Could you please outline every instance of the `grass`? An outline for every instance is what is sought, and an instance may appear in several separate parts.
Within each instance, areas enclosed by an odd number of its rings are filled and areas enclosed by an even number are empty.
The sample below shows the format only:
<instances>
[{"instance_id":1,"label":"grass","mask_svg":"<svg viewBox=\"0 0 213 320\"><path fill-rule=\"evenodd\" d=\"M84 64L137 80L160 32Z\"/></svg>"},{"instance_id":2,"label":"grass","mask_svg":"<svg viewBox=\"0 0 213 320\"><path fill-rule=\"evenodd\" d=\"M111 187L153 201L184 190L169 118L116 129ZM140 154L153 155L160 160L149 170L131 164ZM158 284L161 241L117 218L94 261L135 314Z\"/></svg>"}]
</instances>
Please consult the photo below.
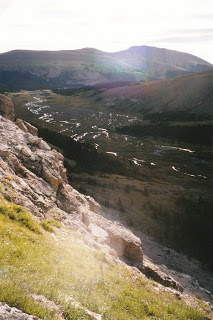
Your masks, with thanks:
<instances>
[{"instance_id":1,"label":"grass","mask_svg":"<svg viewBox=\"0 0 213 320\"><path fill-rule=\"evenodd\" d=\"M41 233L41 230L38 223L33 220L30 214L27 210L22 207L11 202L1 201L0 202L0 214L4 215L10 219L15 221L28 228L28 229L37 233Z\"/></svg>"},{"instance_id":2,"label":"grass","mask_svg":"<svg viewBox=\"0 0 213 320\"><path fill-rule=\"evenodd\" d=\"M61 228L62 226L59 222L53 219L49 219L51 220L45 220L40 222L40 224L46 231L54 233L54 229L53 227Z\"/></svg>"},{"instance_id":3,"label":"grass","mask_svg":"<svg viewBox=\"0 0 213 320\"><path fill-rule=\"evenodd\" d=\"M18 308L22 310L28 314L36 315L42 319L46 319L50 320L53 319L57 320L57 317L55 317L54 313L49 310L33 300L23 289L23 288L19 286L14 282L16 281L8 280L10 281L5 280L0 286L1 291L0 294L0 301L6 301L8 305Z\"/></svg>"},{"instance_id":4,"label":"grass","mask_svg":"<svg viewBox=\"0 0 213 320\"><path fill-rule=\"evenodd\" d=\"M1 272L0 291L0 300L18 308L27 313L35 315L43 319L57 319L57 314L32 299L30 293L42 295L59 305L66 319L89 319L83 308L77 308L66 299L71 296L83 306L94 312L101 313L104 319L109 320L154 319L205 319L204 312L192 308L167 293L158 293L153 290L154 283L141 275L133 276L131 271L109 260L103 252L96 251L84 246L77 233L65 228L55 229L57 241L47 232L38 233L20 220L11 218L11 207L16 212L16 205L7 203L0 199L1 208L4 208L4 213L0 215L0 268ZM56 224L47 220L46 225Z\"/></svg>"}]
</instances>

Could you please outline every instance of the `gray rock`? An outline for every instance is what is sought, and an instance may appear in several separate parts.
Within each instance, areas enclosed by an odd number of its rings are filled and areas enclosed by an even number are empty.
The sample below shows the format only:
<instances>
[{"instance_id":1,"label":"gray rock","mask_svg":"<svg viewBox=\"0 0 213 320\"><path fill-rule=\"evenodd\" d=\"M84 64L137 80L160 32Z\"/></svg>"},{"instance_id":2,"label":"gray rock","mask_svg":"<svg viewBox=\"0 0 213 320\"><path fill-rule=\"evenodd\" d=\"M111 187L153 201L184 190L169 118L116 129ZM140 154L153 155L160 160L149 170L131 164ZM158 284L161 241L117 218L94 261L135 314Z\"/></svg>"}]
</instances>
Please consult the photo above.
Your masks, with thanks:
<instances>
[{"instance_id":1,"label":"gray rock","mask_svg":"<svg viewBox=\"0 0 213 320\"><path fill-rule=\"evenodd\" d=\"M21 119L16 119L16 123L19 128L26 133L29 133L33 135L33 136L37 136L38 130L37 128L33 126L29 123Z\"/></svg>"},{"instance_id":2,"label":"gray rock","mask_svg":"<svg viewBox=\"0 0 213 320\"><path fill-rule=\"evenodd\" d=\"M166 273L164 272L157 266L150 261L146 259L145 258L141 271L148 277L167 287L170 287L175 289L181 292L184 290L180 283L177 281L172 277Z\"/></svg>"},{"instance_id":3,"label":"gray rock","mask_svg":"<svg viewBox=\"0 0 213 320\"><path fill-rule=\"evenodd\" d=\"M39 318L35 316L29 315L16 308L12 307L9 306L5 303L0 302L0 320L39 320Z\"/></svg>"},{"instance_id":4,"label":"gray rock","mask_svg":"<svg viewBox=\"0 0 213 320\"><path fill-rule=\"evenodd\" d=\"M1 94L0 95L0 115L1 115L7 119L14 121L14 107L13 103L11 99Z\"/></svg>"},{"instance_id":5,"label":"gray rock","mask_svg":"<svg viewBox=\"0 0 213 320\"><path fill-rule=\"evenodd\" d=\"M133 233L128 230L120 227L113 224L107 230L109 236L108 239L108 243L117 253L119 257L126 259L134 265L134 262L141 263L142 265L143 259L143 253L140 239L132 234Z\"/></svg>"},{"instance_id":6,"label":"gray rock","mask_svg":"<svg viewBox=\"0 0 213 320\"><path fill-rule=\"evenodd\" d=\"M6 146L2 145L0 145L0 157L8 157L9 155L9 150Z\"/></svg>"}]
</instances>

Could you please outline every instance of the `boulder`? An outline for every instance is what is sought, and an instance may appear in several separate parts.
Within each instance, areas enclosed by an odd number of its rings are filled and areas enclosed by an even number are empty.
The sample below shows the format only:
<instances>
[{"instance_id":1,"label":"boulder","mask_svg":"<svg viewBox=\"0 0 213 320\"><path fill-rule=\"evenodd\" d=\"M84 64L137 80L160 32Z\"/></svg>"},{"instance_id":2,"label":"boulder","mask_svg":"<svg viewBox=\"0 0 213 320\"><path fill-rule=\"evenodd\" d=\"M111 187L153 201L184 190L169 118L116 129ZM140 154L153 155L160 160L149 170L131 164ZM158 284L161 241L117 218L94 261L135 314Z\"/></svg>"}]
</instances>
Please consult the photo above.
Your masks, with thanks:
<instances>
[{"instance_id":1,"label":"boulder","mask_svg":"<svg viewBox=\"0 0 213 320\"><path fill-rule=\"evenodd\" d=\"M2 145L0 145L0 157L8 157L9 155L9 150L6 146Z\"/></svg>"},{"instance_id":2,"label":"boulder","mask_svg":"<svg viewBox=\"0 0 213 320\"><path fill-rule=\"evenodd\" d=\"M127 229L116 226L116 224L114 224L107 228L108 236L107 244L114 249L117 253L118 257L123 258L129 262L134 265L137 264L142 264L143 260L143 253L140 239L134 235L131 231L127 230Z\"/></svg>"}]
</instances>

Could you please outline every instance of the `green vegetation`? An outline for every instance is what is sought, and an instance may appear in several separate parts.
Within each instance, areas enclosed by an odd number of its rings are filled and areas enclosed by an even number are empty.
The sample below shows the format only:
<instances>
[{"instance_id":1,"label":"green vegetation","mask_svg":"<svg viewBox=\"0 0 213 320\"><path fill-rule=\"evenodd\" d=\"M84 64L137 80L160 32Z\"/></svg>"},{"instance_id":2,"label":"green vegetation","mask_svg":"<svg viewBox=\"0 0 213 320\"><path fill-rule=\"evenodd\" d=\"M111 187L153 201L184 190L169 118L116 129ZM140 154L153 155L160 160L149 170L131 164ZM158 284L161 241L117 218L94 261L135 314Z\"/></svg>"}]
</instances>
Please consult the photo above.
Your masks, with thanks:
<instances>
[{"instance_id":1,"label":"green vegetation","mask_svg":"<svg viewBox=\"0 0 213 320\"><path fill-rule=\"evenodd\" d=\"M84 86L77 88L61 88L53 89L52 91L57 94L59 94L65 96L72 96L72 95L85 93L91 91L96 91L92 93L95 94L101 93L100 89L107 89L120 87L124 87L131 84L131 82L119 81L121 82L115 81L114 81L110 83L103 83L97 84L90 86Z\"/></svg>"},{"instance_id":2,"label":"green vegetation","mask_svg":"<svg viewBox=\"0 0 213 320\"><path fill-rule=\"evenodd\" d=\"M71 159L75 161L80 170L82 169L86 170L90 172L95 171L102 172L123 174L124 175L128 173L131 176L138 176L133 169L126 168L126 164L121 161L121 159L115 159L108 155L97 151L90 143L84 143L76 141L68 136L67 135L63 135L52 130L37 125L38 131L39 136L40 136L49 143L61 149L65 158ZM69 168L68 162L65 162L65 166L72 172L73 168Z\"/></svg>"},{"instance_id":3,"label":"green vegetation","mask_svg":"<svg viewBox=\"0 0 213 320\"><path fill-rule=\"evenodd\" d=\"M199 125L195 126L183 125L173 125L162 123L157 123L159 124L145 125L137 124L123 127L119 127L115 130L120 134L133 135L137 137L151 136L154 137L164 137L182 142L189 143L207 145L212 145L213 141L213 125Z\"/></svg>"},{"instance_id":4,"label":"green vegetation","mask_svg":"<svg viewBox=\"0 0 213 320\"><path fill-rule=\"evenodd\" d=\"M62 225L57 221L55 220L44 220L40 222L40 224L42 227L44 229L49 232L54 233L54 229L53 227L61 228Z\"/></svg>"},{"instance_id":5,"label":"green vegetation","mask_svg":"<svg viewBox=\"0 0 213 320\"><path fill-rule=\"evenodd\" d=\"M17 70L7 70L3 71L0 67L0 92L9 92L18 91L22 89L35 90L35 89L48 88L53 88L53 84L52 87L48 82L33 74Z\"/></svg>"},{"instance_id":6,"label":"green vegetation","mask_svg":"<svg viewBox=\"0 0 213 320\"><path fill-rule=\"evenodd\" d=\"M181 319L193 319L200 320L205 319L205 304L197 300L199 307L203 308L203 312L190 307L170 294L164 292L160 294L154 290L155 284L140 274L133 276L131 271L110 261L104 253L90 249L82 244L77 233L68 229L56 229L57 242L47 233L40 234L30 230L25 226L9 218L11 205L2 200L1 205L6 213L0 215L0 268L1 272L0 291L0 300L18 308L29 314L36 315L42 319L57 320L57 314L48 304L44 305L35 301L31 294L42 295L59 306L66 319L90 319L82 307L85 307L92 311L102 314L104 320L156 319L174 320ZM83 306L77 308L69 301L69 296L79 302Z\"/></svg>"},{"instance_id":7,"label":"green vegetation","mask_svg":"<svg viewBox=\"0 0 213 320\"><path fill-rule=\"evenodd\" d=\"M196 124L202 122L200 121L205 121L205 123L207 123L213 119L213 115L206 113L193 113L188 111L182 110L174 110L172 111L163 111L159 113L148 114L144 114L144 118L145 120L149 120L152 124L161 124L163 123L167 125L170 123L174 124L173 123L178 121L180 125L181 125L188 122L188 125L192 125L192 121Z\"/></svg>"},{"instance_id":8,"label":"green vegetation","mask_svg":"<svg viewBox=\"0 0 213 320\"><path fill-rule=\"evenodd\" d=\"M27 227L28 229L33 231L37 233L41 233L41 230L38 223L33 220L29 212L25 209L24 208L13 203L10 203L3 201L0 200L0 214L5 216L12 220L14 220L20 224Z\"/></svg>"}]
</instances>

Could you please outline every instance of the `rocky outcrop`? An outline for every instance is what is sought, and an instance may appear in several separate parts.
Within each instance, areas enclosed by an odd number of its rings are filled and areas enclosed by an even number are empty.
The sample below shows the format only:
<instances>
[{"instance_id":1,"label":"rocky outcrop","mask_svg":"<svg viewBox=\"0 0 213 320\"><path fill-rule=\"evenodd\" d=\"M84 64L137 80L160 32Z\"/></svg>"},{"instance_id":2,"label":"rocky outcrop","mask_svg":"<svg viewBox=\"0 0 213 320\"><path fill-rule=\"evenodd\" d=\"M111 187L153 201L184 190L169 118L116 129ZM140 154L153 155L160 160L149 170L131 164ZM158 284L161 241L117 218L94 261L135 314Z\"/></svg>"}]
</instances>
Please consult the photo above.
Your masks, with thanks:
<instances>
[{"instance_id":1,"label":"rocky outcrop","mask_svg":"<svg viewBox=\"0 0 213 320\"><path fill-rule=\"evenodd\" d=\"M0 186L5 198L23 206L27 209L34 215L36 219L42 219L53 218L61 221L72 228L77 229L82 235L87 243L94 248L99 248L115 258L123 260L134 265L138 264L142 266L143 256L141 241L133 233L120 224L103 217L100 205L91 197L82 195L68 184L66 173L63 163L64 156L53 149L43 140L37 136L37 129L26 122L19 119L15 123L2 117L0 119Z\"/></svg>"},{"instance_id":2,"label":"rocky outcrop","mask_svg":"<svg viewBox=\"0 0 213 320\"><path fill-rule=\"evenodd\" d=\"M118 227L114 225L111 225L107 230L108 234L108 238L107 242L109 245L111 247L117 252L118 256L122 258L122 257L126 260L133 263L133 265L138 263L142 264L143 260L143 254L141 246L141 241L128 230L123 228L124 227Z\"/></svg>"},{"instance_id":3,"label":"rocky outcrop","mask_svg":"<svg viewBox=\"0 0 213 320\"><path fill-rule=\"evenodd\" d=\"M170 287L175 289L181 292L183 292L184 289L183 288L178 281L177 281L172 277L164 272L157 266L150 261L146 259L143 264L142 272L148 277L167 287Z\"/></svg>"},{"instance_id":4,"label":"rocky outcrop","mask_svg":"<svg viewBox=\"0 0 213 320\"><path fill-rule=\"evenodd\" d=\"M11 196L14 202L24 206L35 215L41 218L45 218L47 212L58 208L68 213L77 212L82 203L89 208L88 202L79 194L71 186L67 184L66 170L63 165L63 156L56 151L51 149L47 143L40 138L18 128L16 124L4 118L0 118L0 181L7 181L8 186L6 190L3 183L2 190L6 197Z\"/></svg>"},{"instance_id":5,"label":"rocky outcrop","mask_svg":"<svg viewBox=\"0 0 213 320\"><path fill-rule=\"evenodd\" d=\"M6 118L12 121L14 120L14 107L13 103L11 99L1 94L0 95L0 115L1 115Z\"/></svg>"},{"instance_id":6,"label":"rocky outcrop","mask_svg":"<svg viewBox=\"0 0 213 320\"><path fill-rule=\"evenodd\" d=\"M111 216L106 217L106 216L94 214L94 212L89 212L86 217L83 215L83 221L87 226L87 230L91 233L93 237L98 243L111 248L110 253L129 264L142 268L143 258L143 252L140 239L118 221L111 221L113 220Z\"/></svg>"},{"instance_id":7,"label":"rocky outcrop","mask_svg":"<svg viewBox=\"0 0 213 320\"><path fill-rule=\"evenodd\" d=\"M6 303L1 303L0 301L0 320L39 320L39 318L35 316L29 315L23 312L16 308L12 307L12 308L7 305Z\"/></svg>"},{"instance_id":8,"label":"rocky outcrop","mask_svg":"<svg viewBox=\"0 0 213 320\"><path fill-rule=\"evenodd\" d=\"M37 136L38 132L38 129L27 122L21 119L16 119L16 123L18 127L24 131L24 132L32 134L33 136Z\"/></svg>"}]
</instances>

